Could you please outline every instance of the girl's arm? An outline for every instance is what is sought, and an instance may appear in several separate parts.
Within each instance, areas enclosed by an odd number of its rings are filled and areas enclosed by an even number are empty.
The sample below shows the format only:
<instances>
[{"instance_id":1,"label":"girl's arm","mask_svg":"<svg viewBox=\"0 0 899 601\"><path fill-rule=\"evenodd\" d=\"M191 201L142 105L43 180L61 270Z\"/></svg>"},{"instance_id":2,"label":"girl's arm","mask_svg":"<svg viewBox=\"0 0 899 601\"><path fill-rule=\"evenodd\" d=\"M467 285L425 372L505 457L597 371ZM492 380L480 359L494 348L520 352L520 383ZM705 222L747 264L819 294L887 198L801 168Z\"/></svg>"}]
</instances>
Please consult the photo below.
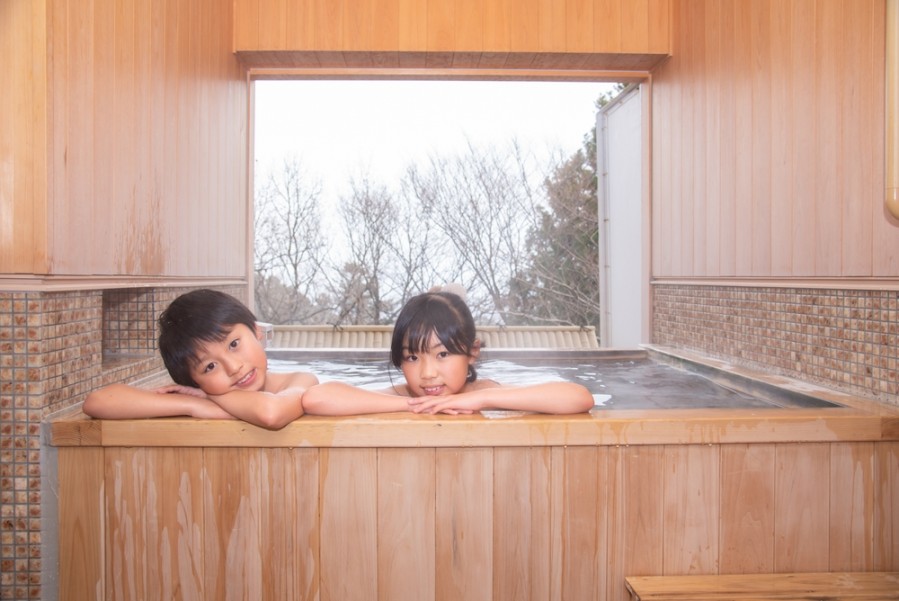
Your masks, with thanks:
<instances>
[{"instance_id":1,"label":"girl's arm","mask_svg":"<svg viewBox=\"0 0 899 601\"><path fill-rule=\"evenodd\" d=\"M470 413L484 409L522 410L551 414L568 414L588 412L596 402L588 389L581 385L570 382L551 382L542 384L520 387L510 386L482 387L471 391L443 397L419 397L410 401L415 413Z\"/></svg>"},{"instance_id":2,"label":"girl's arm","mask_svg":"<svg viewBox=\"0 0 899 601\"><path fill-rule=\"evenodd\" d=\"M339 416L394 412L409 411L409 397L400 396L393 392L381 392L363 389L340 382L332 381L314 386L307 391L303 398L303 406L306 413L312 415L322 415Z\"/></svg>"},{"instance_id":3,"label":"girl's arm","mask_svg":"<svg viewBox=\"0 0 899 601\"><path fill-rule=\"evenodd\" d=\"M130 419L183 416L207 419L231 419L232 415L204 396L184 391L172 392L179 389L170 387L153 390L143 389L123 384L114 384L92 392L87 396L83 404L84 413L94 418L107 419Z\"/></svg>"},{"instance_id":4,"label":"girl's arm","mask_svg":"<svg viewBox=\"0 0 899 601\"><path fill-rule=\"evenodd\" d=\"M267 429L278 430L302 416L304 412L302 398L309 387L317 384L317 378L311 374L299 372L291 374L277 374L269 373L265 391L247 391L237 390L209 397L222 409L235 417L247 422Z\"/></svg>"}]
</instances>

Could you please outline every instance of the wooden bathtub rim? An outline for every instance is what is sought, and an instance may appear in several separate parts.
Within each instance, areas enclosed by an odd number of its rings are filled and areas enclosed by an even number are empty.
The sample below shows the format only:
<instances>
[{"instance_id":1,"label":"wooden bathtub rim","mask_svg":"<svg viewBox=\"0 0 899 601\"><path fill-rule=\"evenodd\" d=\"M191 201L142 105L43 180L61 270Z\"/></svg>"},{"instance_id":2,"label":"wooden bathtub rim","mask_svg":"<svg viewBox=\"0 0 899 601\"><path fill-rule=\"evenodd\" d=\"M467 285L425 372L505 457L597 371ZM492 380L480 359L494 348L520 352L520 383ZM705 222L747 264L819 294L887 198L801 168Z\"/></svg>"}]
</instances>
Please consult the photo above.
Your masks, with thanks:
<instances>
[{"instance_id":1,"label":"wooden bathtub rim","mask_svg":"<svg viewBox=\"0 0 899 601\"><path fill-rule=\"evenodd\" d=\"M200 420L189 418L126 420L96 420L79 413L49 421L49 443L58 447L247 447L306 448L397 448L615 446L671 444L707 444L899 441L899 415L880 415L848 407L843 408L739 410L735 409L595 410L590 414L566 416L532 415L497 418L474 416L424 416L399 413L349 417L305 416L278 431L271 431L236 420Z\"/></svg>"},{"instance_id":2,"label":"wooden bathtub rim","mask_svg":"<svg viewBox=\"0 0 899 601\"><path fill-rule=\"evenodd\" d=\"M765 374L682 350L647 344L638 353L648 353L659 359L709 369L753 382L753 386L771 386L794 390L841 406L823 408L699 409L594 409L588 414L558 416L535 414L496 418L480 416L430 416L400 413L345 417L305 416L278 431L270 431L240 421L179 418L129 420L94 420L83 414L78 406L49 418L45 425L46 437L52 446L151 447L404 448L578 446L607 446L673 444L710 444L899 441L899 406L889 405L783 377ZM611 349L612 353L635 352Z\"/></svg>"}]
</instances>

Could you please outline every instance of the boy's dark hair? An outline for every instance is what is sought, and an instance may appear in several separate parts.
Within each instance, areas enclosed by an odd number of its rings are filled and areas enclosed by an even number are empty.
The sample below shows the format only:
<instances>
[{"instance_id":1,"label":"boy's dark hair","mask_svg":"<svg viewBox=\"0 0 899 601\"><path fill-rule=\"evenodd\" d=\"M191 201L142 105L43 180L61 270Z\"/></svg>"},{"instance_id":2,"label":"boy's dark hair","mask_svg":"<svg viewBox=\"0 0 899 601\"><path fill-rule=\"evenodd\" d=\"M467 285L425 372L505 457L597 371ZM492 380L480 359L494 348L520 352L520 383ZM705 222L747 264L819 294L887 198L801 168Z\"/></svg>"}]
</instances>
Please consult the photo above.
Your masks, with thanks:
<instances>
[{"instance_id":1,"label":"boy's dark hair","mask_svg":"<svg viewBox=\"0 0 899 601\"><path fill-rule=\"evenodd\" d=\"M219 291L210 289L199 289L178 296L158 317L159 332L158 347L165 366L174 382L181 385L198 387L190 374L199 347L202 343L222 341L232 327L240 323L255 331L256 319L252 312L242 303L234 297Z\"/></svg>"},{"instance_id":2,"label":"boy's dark hair","mask_svg":"<svg viewBox=\"0 0 899 601\"><path fill-rule=\"evenodd\" d=\"M432 333L436 333L437 337L450 353L470 356L476 344L476 329L472 315L464 300L454 293L442 291L424 293L411 298L405 305L396 320L392 336L390 355L391 363L398 368L402 366L404 346L411 353L427 352ZM474 382L478 376L475 367L470 366L467 382Z\"/></svg>"}]
</instances>

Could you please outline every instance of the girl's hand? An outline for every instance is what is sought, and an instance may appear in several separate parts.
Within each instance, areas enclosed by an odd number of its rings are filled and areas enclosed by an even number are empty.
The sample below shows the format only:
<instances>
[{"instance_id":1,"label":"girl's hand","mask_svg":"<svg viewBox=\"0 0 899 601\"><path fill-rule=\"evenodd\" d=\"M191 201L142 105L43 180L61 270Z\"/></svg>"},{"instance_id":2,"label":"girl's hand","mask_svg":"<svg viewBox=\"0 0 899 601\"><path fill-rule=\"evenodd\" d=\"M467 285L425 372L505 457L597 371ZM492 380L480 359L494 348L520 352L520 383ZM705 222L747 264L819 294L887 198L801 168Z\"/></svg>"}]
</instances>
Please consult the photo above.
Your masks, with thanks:
<instances>
[{"instance_id":1,"label":"girl's hand","mask_svg":"<svg viewBox=\"0 0 899 601\"><path fill-rule=\"evenodd\" d=\"M474 413L482 408L481 403L470 395L454 395L431 397L420 397L414 398L415 402L410 399L410 410L415 413L427 413L432 414L443 413L451 415L468 415Z\"/></svg>"},{"instance_id":2,"label":"girl's hand","mask_svg":"<svg viewBox=\"0 0 899 601\"><path fill-rule=\"evenodd\" d=\"M205 394L201 389L182 385L167 385L169 386L159 387L153 391L159 394L182 394L205 399L209 397Z\"/></svg>"}]
</instances>

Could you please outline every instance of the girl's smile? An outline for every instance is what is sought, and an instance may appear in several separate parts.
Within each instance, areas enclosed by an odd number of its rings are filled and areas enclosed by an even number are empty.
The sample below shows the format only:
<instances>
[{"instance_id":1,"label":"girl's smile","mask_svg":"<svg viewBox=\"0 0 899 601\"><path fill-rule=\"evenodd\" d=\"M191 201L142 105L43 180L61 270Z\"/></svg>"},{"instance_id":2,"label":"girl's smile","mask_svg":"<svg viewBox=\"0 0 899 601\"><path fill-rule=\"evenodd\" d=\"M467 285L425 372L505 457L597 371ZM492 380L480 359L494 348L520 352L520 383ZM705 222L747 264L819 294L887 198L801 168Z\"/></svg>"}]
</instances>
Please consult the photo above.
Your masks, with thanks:
<instances>
[{"instance_id":1,"label":"girl's smile","mask_svg":"<svg viewBox=\"0 0 899 601\"><path fill-rule=\"evenodd\" d=\"M408 392L412 396L439 396L459 393L466 387L470 364L475 362L476 356L450 353L435 333L432 333L426 347L415 353L406 347L403 351L402 371L406 380Z\"/></svg>"}]
</instances>

